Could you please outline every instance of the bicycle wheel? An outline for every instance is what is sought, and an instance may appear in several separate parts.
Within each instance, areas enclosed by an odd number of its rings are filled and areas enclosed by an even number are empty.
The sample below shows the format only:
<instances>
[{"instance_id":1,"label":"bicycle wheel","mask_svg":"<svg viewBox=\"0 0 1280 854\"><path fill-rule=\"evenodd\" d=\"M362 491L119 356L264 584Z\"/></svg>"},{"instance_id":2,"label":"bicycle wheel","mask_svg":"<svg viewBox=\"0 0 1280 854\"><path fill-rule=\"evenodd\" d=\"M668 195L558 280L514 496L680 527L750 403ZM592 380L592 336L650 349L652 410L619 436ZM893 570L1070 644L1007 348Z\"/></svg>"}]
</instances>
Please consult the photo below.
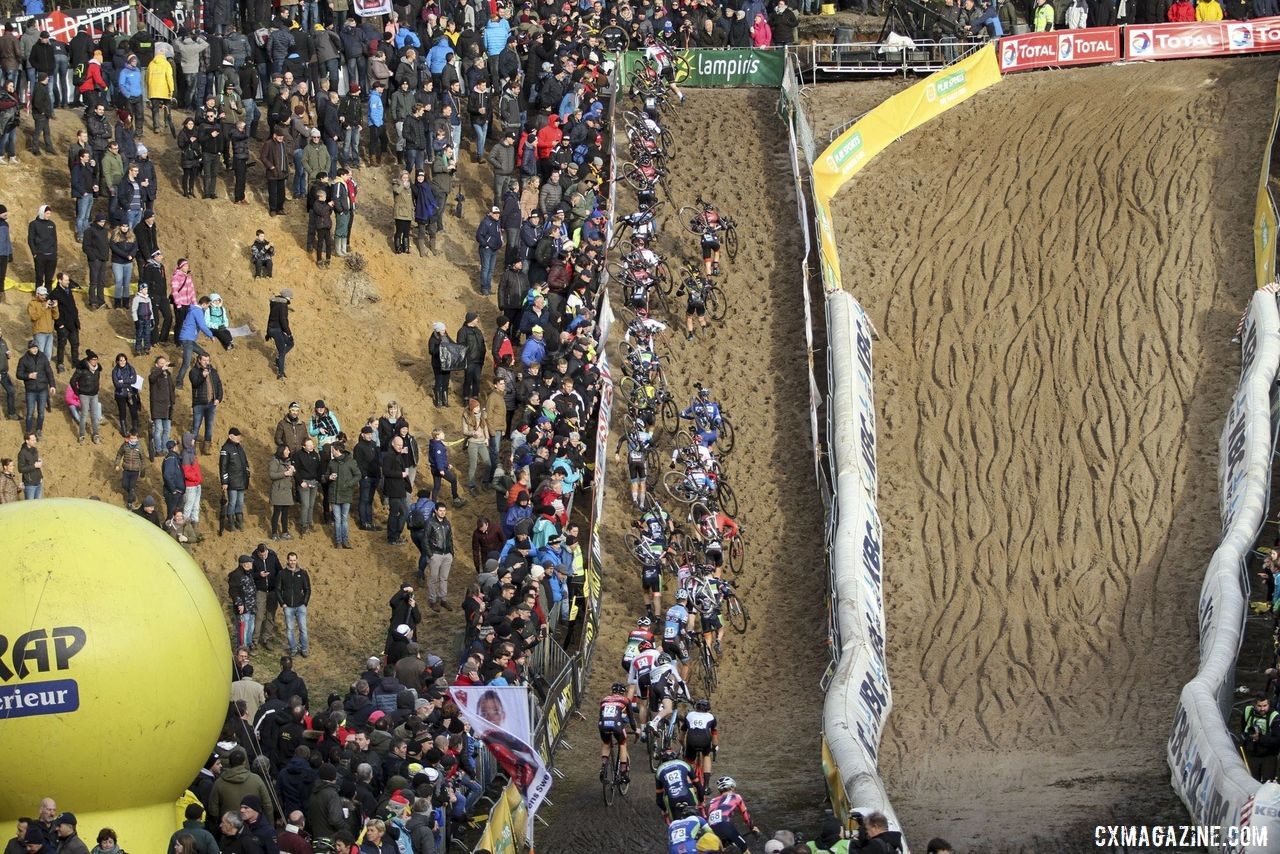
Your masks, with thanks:
<instances>
[{"instance_id":1,"label":"bicycle wheel","mask_svg":"<svg viewBox=\"0 0 1280 854\"><path fill-rule=\"evenodd\" d=\"M737 230L735 224L728 224L725 229L724 242L725 251L730 261L736 260L739 246Z\"/></svg>"},{"instance_id":2,"label":"bicycle wheel","mask_svg":"<svg viewBox=\"0 0 1280 854\"><path fill-rule=\"evenodd\" d=\"M735 596L727 600L726 609L729 623L734 630L741 634L746 631L749 620L749 615L745 605L741 602L740 597Z\"/></svg>"},{"instance_id":3,"label":"bicycle wheel","mask_svg":"<svg viewBox=\"0 0 1280 854\"><path fill-rule=\"evenodd\" d=\"M601 29L599 35L607 51L617 54L625 52L629 46L630 38L625 29L616 25L610 25Z\"/></svg>"},{"instance_id":4,"label":"bicycle wheel","mask_svg":"<svg viewBox=\"0 0 1280 854\"><path fill-rule=\"evenodd\" d=\"M610 756L602 771L602 784L604 800L607 806L612 806L616 798L617 791L615 787L618 757L618 744L612 743L610 749Z\"/></svg>"},{"instance_id":5,"label":"bicycle wheel","mask_svg":"<svg viewBox=\"0 0 1280 854\"><path fill-rule=\"evenodd\" d=\"M670 306L666 295L660 286L655 286L650 289L649 293L651 297L656 296L656 300L657 306L661 311L664 316L670 317ZM651 310L653 307L651 300Z\"/></svg>"},{"instance_id":6,"label":"bicycle wheel","mask_svg":"<svg viewBox=\"0 0 1280 854\"><path fill-rule=\"evenodd\" d=\"M691 73L690 65L688 59L682 54L675 54L672 61L674 74L674 80L678 84L688 79Z\"/></svg>"},{"instance_id":7,"label":"bicycle wheel","mask_svg":"<svg viewBox=\"0 0 1280 854\"><path fill-rule=\"evenodd\" d=\"M630 401L637 400L637 392L640 387L636 380L629 375L624 374L618 382L618 392L625 400ZM625 365L625 359L623 364Z\"/></svg>"},{"instance_id":8,"label":"bicycle wheel","mask_svg":"<svg viewBox=\"0 0 1280 854\"><path fill-rule=\"evenodd\" d=\"M613 234L609 244L610 249L616 248L624 241L624 236L630 232L631 226L629 222L619 222L615 224ZM630 251L629 247L623 251L624 255Z\"/></svg>"},{"instance_id":9,"label":"bicycle wheel","mask_svg":"<svg viewBox=\"0 0 1280 854\"><path fill-rule=\"evenodd\" d=\"M617 790L624 798L628 793L630 784L630 779L623 781L619 766L615 766L615 772L614 772Z\"/></svg>"},{"instance_id":10,"label":"bicycle wheel","mask_svg":"<svg viewBox=\"0 0 1280 854\"><path fill-rule=\"evenodd\" d=\"M716 498L721 510L731 517L737 518L739 510L736 495L726 480L722 479L717 484Z\"/></svg>"},{"instance_id":11,"label":"bicycle wheel","mask_svg":"<svg viewBox=\"0 0 1280 854\"><path fill-rule=\"evenodd\" d=\"M662 736L665 731L665 727L656 732L650 729L647 742L649 763L651 771L656 772L660 764L659 757L663 751L662 742Z\"/></svg>"},{"instance_id":12,"label":"bicycle wheel","mask_svg":"<svg viewBox=\"0 0 1280 854\"><path fill-rule=\"evenodd\" d=\"M674 499L682 503L690 503L698 497L697 491L689 484L688 479L682 471L672 470L665 473L663 477L663 486L667 493Z\"/></svg>"},{"instance_id":13,"label":"bicycle wheel","mask_svg":"<svg viewBox=\"0 0 1280 854\"><path fill-rule=\"evenodd\" d=\"M702 648L703 684L709 697L715 690L717 683L716 665L712 653L711 648L704 643Z\"/></svg>"},{"instance_id":14,"label":"bicycle wheel","mask_svg":"<svg viewBox=\"0 0 1280 854\"><path fill-rule=\"evenodd\" d=\"M721 418L721 422L716 443L716 449L722 455L727 455L732 451L735 446L736 440L736 431L734 425L728 417L722 414Z\"/></svg>"},{"instance_id":15,"label":"bicycle wheel","mask_svg":"<svg viewBox=\"0 0 1280 854\"><path fill-rule=\"evenodd\" d=\"M627 162L619 170L624 180L633 190L640 191L649 191L652 189L648 180L634 163Z\"/></svg>"},{"instance_id":16,"label":"bicycle wheel","mask_svg":"<svg viewBox=\"0 0 1280 854\"><path fill-rule=\"evenodd\" d=\"M660 457L657 449L651 445L645 452L646 476L645 486L650 490L658 488L658 475L661 471L660 462Z\"/></svg>"},{"instance_id":17,"label":"bicycle wheel","mask_svg":"<svg viewBox=\"0 0 1280 854\"><path fill-rule=\"evenodd\" d=\"M678 448L686 448L694 445L694 437L688 429L680 429L677 431L672 431L676 433L674 446Z\"/></svg>"},{"instance_id":18,"label":"bicycle wheel","mask_svg":"<svg viewBox=\"0 0 1280 854\"><path fill-rule=\"evenodd\" d=\"M745 546L740 535L730 539L727 545L727 557L730 570L736 575L740 575L745 567Z\"/></svg>"},{"instance_id":19,"label":"bicycle wheel","mask_svg":"<svg viewBox=\"0 0 1280 854\"><path fill-rule=\"evenodd\" d=\"M727 298L718 286L714 285L707 290L705 297L706 310L711 320L718 323L723 321L727 312Z\"/></svg>"},{"instance_id":20,"label":"bicycle wheel","mask_svg":"<svg viewBox=\"0 0 1280 854\"><path fill-rule=\"evenodd\" d=\"M642 77L650 67L648 60L644 58L638 58L633 62L631 70L633 85L635 85L636 79Z\"/></svg>"},{"instance_id":21,"label":"bicycle wheel","mask_svg":"<svg viewBox=\"0 0 1280 854\"><path fill-rule=\"evenodd\" d=\"M678 410L673 400L668 397L661 401L658 412L662 426L671 433L674 434L679 430L679 415Z\"/></svg>"},{"instance_id":22,"label":"bicycle wheel","mask_svg":"<svg viewBox=\"0 0 1280 854\"><path fill-rule=\"evenodd\" d=\"M624 543L629 554L639 562L643 563L644 550L638 535L631 533L624 534Z\"/></svg>"},{"instance_id":23,"label":"bicycle wheel","mask_svg":"<svg viewBox=\"0 0 1280 854\"><path fill-rule=\"evenodd\" d=\"M669 153L674 146L674 139L669 130L663 128L660 132L659 136L664 151Z\"/></svg>"},{"instance_id":24,"label":"bicycle wheel","mask_svg":"<svg viewBox=\"0 0 1280 854\"><path fill-rule=\"evenodd\" d=\"M674 280L670 268L665 260L661 260L656 266L654 272L658 287L664 295L670 295L674 287Z\"/></svg>"},{"instance_id":25,"label":"bicycle wheel","mask_svg":"<svg viewBox=\"0 0 1280 854\"><path fill-rule=\"evenodd\" d=\"M700 235L702 232L702 211L692 206L681 206L677 213L677 219L683 229L690 233Z\"/></svg>"}]
</instances>

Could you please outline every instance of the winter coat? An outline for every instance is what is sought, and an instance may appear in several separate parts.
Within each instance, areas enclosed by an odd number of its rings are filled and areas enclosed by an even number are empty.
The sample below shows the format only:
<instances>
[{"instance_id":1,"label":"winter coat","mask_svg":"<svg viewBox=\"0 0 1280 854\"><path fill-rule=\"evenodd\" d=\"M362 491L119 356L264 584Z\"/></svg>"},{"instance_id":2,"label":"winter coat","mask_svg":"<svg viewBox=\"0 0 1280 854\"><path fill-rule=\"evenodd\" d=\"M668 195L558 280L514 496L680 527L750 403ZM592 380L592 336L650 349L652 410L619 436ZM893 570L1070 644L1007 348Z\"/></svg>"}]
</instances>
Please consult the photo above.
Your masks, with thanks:
<instances>
[{"instance_id":1,"label":"winter coat","mask_svg":"<svg viewBox=\"0 0 1280 854\"><path fill-rule=\"evenodd\" d=\"M149 375L149 408L152 419L159 420L171 420L174 395L174 379L168 370L153 367Z\"/></svg>"},{"instance_id":2,"label":"winter coat","mask_svg":"<svg viewBox=\"0 0 1280 854\"><path fill-rule=\"evenodd\" d=\"M160 99L169 100L174 97L175 86L173 68L166 57L161 54L157 54L148 65L146 77L148 97L153 100Z\"/></svg>"},{"instance_id":3,"label":"winter coat","mask_svg":"<svg viewBox=\"0 0 1280 854\"><path fill-rule=\"evenodd\" d=\"M278 456L273 456L269 465L269 476L271 481L270 492L270 505L275 506L294 506L292 473L288 473L289 461L282 459Z\"/></svg>"},{"instance_id":4,"label":"winter coat","mask_svg":"<svg viewBox=\"0 0 1280 854\"><path fill-rule=\"evenodd\" d=\"M246 454L242 445L234 443L229 438L221 448L219 459L220 484L231 490L244 490L248 488L250 469Z\"/></svg>"},{"instance_id":5,"label":"winter coat","mask_svg":"<svg viewBox=\"0 0 1280 854\"><path fill-rule=\"evenodd\" d=\"M207 806L209 815L221 815L228 811L238 812L240 804L244 796L252 794L259 797L263 805L263 814L269 822L274 822L275 818L274 806L266 784L259 776L251 772L246 764L230 768L225 768L214 783Z\"/></svg>"}]
</instances>

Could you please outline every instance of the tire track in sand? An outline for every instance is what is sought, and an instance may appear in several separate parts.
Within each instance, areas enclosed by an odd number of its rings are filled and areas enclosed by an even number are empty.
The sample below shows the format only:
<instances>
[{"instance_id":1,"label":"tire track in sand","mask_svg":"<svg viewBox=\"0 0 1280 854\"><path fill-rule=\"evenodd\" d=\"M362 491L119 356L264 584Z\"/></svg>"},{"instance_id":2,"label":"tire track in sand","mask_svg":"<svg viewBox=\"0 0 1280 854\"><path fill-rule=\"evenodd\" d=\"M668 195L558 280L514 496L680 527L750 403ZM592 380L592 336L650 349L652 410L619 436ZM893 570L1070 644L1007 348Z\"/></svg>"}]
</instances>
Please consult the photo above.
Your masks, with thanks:
<instances>
[{"instance_id":1,"label":"tire track in sand","mask_svg":"<svg viewBox=\"0 0 1280 854\"><path fill-rule=\"evenodd\" d=\"M901 818L917 842L937 832L969 850L1077 850L1092 843L1092 826L1101 821L1182 820L1162 755L1178 690L1195 668L1195 597L1217 534L1216 441L1238 368L1238 352L1227 342L1252 283L1252 201L1273 98L1276 60L1190 61L1015 76L918 131L880 157L835 201L845 274L882 333L877 356L882 517L886 527L889 661L896 699L880 763Z\"/></svg>"}]
</instances>

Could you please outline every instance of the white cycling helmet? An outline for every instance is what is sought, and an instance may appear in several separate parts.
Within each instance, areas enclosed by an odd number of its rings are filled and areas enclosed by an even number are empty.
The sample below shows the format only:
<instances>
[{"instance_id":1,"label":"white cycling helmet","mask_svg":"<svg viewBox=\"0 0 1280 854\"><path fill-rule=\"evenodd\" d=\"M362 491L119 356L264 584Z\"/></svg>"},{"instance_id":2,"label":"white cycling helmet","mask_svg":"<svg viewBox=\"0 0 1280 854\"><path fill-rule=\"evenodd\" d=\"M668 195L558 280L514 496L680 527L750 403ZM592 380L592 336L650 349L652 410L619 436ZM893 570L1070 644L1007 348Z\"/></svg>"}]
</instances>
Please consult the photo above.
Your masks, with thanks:
<instances>
[{"instance_id":1,"label":"white cycling helmet","mask_svg":"<svg viewBox=\"0 0 1280 854\"><path fill-rule=\"evenodd\" d=\"M716 784L718 791L723 792L729 789L736 789L737 787L736 781L731 776L723 776L718 779Z\"/></svg>"},{"instance_id":2,"label":"white cycling helmet","mask_svg":"<svg viewBox=\"0 0 1280 854\"><path fill-rule=\"evenodd\" d=\"M677 591L676 598L679 601L683 601L688 599L689 594L688 590L683 588Z\"/></svg>"}]
</instances>

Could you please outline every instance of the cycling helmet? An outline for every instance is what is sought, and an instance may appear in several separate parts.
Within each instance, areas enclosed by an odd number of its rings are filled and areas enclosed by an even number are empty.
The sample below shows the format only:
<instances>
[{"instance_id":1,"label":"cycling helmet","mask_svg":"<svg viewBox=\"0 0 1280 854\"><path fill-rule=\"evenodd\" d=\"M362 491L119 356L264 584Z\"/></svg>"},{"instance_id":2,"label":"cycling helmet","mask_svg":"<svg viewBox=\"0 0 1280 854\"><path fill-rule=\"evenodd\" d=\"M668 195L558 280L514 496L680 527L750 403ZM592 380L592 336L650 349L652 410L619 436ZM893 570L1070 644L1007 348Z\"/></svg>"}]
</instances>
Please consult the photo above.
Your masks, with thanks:
<instances>
[{"instance_id":1,"label":"cycling helmet","mask_svg":"<svg viewBox=\"0 0 1280 854\"><path fill-rule=\"evenodd\" d=\"M704 436L700 433L695 433L693 438L695 445L700 445L704 443Z\"/></svg>"},{"instance_id":2,"label":"cycling helmet","mask_svg":"<svg viewBox=\"0 0 1280 854\"><path fill-rule=\"evenodd\" d=\"M676 597L677 601L687 600L689 594L687 589L681 589L677 591Z\"/></svg>"},{"instance_id":3,"label":"cycling helmet","mask_svg":"<svg viewBox=\"0 0 1280 854\"><path fill-rule=\"evenodd\" d=\"M711 395L711 390L706 387L700 387L698 390L698 397L704 400L709 400Z\"/></svg>"},{"instance_id":4,"label":"cycling helmet","mask_svg":"<svg viewBox=\"0 0 1280 854\"><path fill-rule=\"evenodd\" d=\"M654 647L653 643L647 640L643 640L639 643L638 647L640 651L645 651L652 650Z\"/></svg>"},{"instance_id":5,"label":"cycling helmet","mask_svg":"<svg viewBox=\"0 0 1280 854\"><path fill-rule=\"evenodd\" d=\"M612 693L617 694L622 694L626 692L626 686L621 683L615 683L611 686Z\"/></svg>"},{"instance_id":6,"label":"cycling helmet","mask_svg":"<svg viewBox=\"0 0 1280 854\"><path fill-rule=\"evenodd\" d=\"M662 653L655 659L655 664L659 666L666 665L672 663L672 657L666 653Z\"/></svg>"},{"instance_id":7,"label":"cycling helmet","mask_svg":"<svg viewBox=\"0 0 1280 854\"><path fill-rule=\"evenodd\" d=\"M699 712L709 712L711 709L711 704L709 699L704 698L696 700L695 704L695 710Z\"/></svg>"},{"instance_id":8,"label":"cycling helmet","mask_svg":"<svg viewBox=\"0 0 1280 854\"><path fill-rule=\"evenodd\" d=\"M716 783L718 791L723 792L730 789L735 789L737 786L736 782L731 776L724 776L719 778Z\"/></svg>"},{"instance_id":9,"label":"cycling helmet","mask_svg":"<svg viewBox=\"0 0 1280 854\"><path fill-rule=\"evenodd\" d=\"M645 616L638 619L636 622L637 627L643 627L647 628L651 625L651 621L649 617Z\"/></svg>"},{"instance_id":10,"label":"cycling helmet","mask_svg":"<svg viewBox=\"0 0 1280 854\"><path fill-rule=\"evenodd\" d=\"M699 815L698 808L691 804L681 804L678 810L679 814L683 818L691 817Z\"/></svg>"},{"instance_id":11,"label":"cycling helmet","mask_svg":"<svg viewBox=\"0 0 1280 854\"><path fill-rule=\"evenodd\" d=\"M671 750L664 750L659 756L660 761L665 762L674 760L677 758L677 754Z\"/></svg>"}]
</instances>

